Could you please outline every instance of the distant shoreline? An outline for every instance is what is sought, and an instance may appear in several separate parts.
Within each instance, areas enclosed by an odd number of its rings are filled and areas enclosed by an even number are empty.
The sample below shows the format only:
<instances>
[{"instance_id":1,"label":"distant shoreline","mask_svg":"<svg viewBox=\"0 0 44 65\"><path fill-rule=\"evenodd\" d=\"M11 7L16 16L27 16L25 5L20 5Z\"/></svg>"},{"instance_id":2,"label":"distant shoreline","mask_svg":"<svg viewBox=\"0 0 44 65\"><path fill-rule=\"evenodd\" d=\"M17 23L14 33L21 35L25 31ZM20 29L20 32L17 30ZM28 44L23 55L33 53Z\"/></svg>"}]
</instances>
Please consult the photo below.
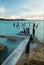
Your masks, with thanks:
<instances>
[{"instance_id":1,"label":"distant shoreline","mask_svg":"<svg viewBox=\"0 0 44 65\"><path fill-rule=\"evenodd\" d=\"M8 19L0 18L0 21L44 21L44 20L38 20L40 19L33 20L21 19Z\"/></svg>"},{"instance_id":2,"label":"distant shoreline","mask_svg":"<svg viewBox=\"0 0 44 65\"><path fill-rule=\"evenodd\" d=\"M27 21L27 19L8 19L0 18L0 20L5 21L18 21L16 20L21 21Z\"/></svg>"}]
</instances>

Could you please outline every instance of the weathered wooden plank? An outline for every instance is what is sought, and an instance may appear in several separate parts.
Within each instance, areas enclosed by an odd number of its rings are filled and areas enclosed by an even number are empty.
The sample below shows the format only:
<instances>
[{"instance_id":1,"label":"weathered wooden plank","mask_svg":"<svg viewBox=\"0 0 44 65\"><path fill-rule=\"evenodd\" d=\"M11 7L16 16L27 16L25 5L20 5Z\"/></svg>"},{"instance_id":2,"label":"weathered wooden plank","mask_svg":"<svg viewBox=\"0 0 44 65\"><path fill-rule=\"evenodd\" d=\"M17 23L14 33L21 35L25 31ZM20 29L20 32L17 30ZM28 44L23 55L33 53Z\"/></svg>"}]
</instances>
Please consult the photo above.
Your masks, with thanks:
<instances>
[{"instance_id":1,"label":"weathered wooden plank","mask_svg":"<svg viewBox=\"0 0 44 65\"><path fill-rule=\"evenodd\" d=\"M18 47L13 51L3 63L2 65L16 65L16 64L20 58L25 49L27 45L29 40L30 40L30 36L29 35L25 38L27 39L24 39Z\"/></svg>"},{"instance_id":2,"label":"weathered wooden plank","mask_svg":"<svg viewBox=\"0 0 44 65\"><path fill-rule=\"evenodd\" d=\"M21 40L26 38L26 36L18 36L20 35L14 36L10 36L4 35L0 35L0 38L5 38L9 40Z\"/></svg>"}]
</instances>

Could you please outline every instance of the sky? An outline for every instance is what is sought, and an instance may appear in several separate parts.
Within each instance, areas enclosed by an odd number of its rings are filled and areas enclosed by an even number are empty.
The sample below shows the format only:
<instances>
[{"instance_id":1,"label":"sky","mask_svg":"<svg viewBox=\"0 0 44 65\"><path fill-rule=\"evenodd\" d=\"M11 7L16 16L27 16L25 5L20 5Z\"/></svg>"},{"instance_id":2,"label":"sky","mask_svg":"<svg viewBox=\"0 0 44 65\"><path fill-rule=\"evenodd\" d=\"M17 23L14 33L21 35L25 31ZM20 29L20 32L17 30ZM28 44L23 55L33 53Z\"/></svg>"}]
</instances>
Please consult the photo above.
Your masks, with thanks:
<instances>
[{"instance_id":1,"label":"sky","mask_svg":"<svg viewBox=\"0 0 44 65\"><path fill-rule=\"evenodd\" d=\"M0 17L9 18L14 18L12 19L16 18L14 19L18 18L31 19L43 19L44 17L44 11L43 13L44 9L44 0L0 0Z\"/></svg>"}]
</instances>

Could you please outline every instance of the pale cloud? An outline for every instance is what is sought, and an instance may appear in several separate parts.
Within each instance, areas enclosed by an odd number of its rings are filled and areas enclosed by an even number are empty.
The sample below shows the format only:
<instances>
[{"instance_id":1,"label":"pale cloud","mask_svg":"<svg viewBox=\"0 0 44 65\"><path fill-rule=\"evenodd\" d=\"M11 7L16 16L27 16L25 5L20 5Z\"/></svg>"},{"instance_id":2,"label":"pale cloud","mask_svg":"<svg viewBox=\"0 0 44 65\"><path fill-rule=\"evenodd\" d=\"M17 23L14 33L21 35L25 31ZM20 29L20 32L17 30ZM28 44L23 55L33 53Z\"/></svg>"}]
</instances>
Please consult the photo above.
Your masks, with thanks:
<instances>
[{"instance_id":1,"label":"pale cloud","mask_svg":"<svg viewBox=\"0 0 44 65\"><path fill-rule=\"evenodd\" d=\"M32 16L36 16L43 15L44 14L42 9L35 9L29 12L30 17L32 14Z\"/></svg>"},{"instance_id":2,"label":"pale cloud","mask_svg":"<svg viewBox=\"0 0 44 65\"><path fill-rule=\"evenodd\" d=\"M43 10L44 12L44 0L29 0L29 3L25 3L21 6L23 7L20 7L14 10L11 10L12 8L8 10L3 6L0 7L0 17L12 18L13 19L20 18L24 18L31 19L29 18L33 19L32 18L34 19L36 16L36 19L40 18L41 19L42 18L43 20L44 15L43 17L44 13ZM15 8L14 6L13 9Z\"/></svg>"},{"instance_id":3,"label":"pale cloud","mask_svg":"<svg viewBox=\"0 0 44 65\"><path fill-rule=\"evenodd\" d=\"M4 6L0 6L0 19L2 17L3 18L7 18L11 15L10 11L5 8Z\"/></svg>"},{"instance_id":4,"label":"pale cloud","mask_svg":"<svg viewBox=\"0 0 44 65\"><path fill-rule=\"evenodd\" d=\"M8 19L20 19L22 17L20 16L16 16L12 15L8 17L10 18Z\"/></svg>"},{"instance_id":5,"label":"pale cloud","mask_svg":"<svg viewBox=\"0 0 44 65\"><path fill-rule=\"evenodd\" d=\"M6 10L2 5L0 8L0 14L4 14L6 11Z\"/></svg>"},{"instance_id":6,"label":"pale cloud","mask_svg":"<svg viewBox=\"0 0 44 65\"><path fill-rule=\"evenodd\" d=\"M43 15L44 14L43 10L44 12L44 0L31 0L30 4L29 2L29 6L30 12L29 10L28 15L33 15L31 16L35 15L36 16Z\"/></svg>"},{"instance_id":7,"label":"pale cloud","mask_svg":"<svg viewBox=\"0 0 44 65\"><path fill-rule=\"evenodd\" d=\"M30 2L22 8L20 10L22 13L27 15L34 16L39 16L44 15L44 11L43 13L44 9L44 0L30 0Z\"/></svg>"}]
</instances>

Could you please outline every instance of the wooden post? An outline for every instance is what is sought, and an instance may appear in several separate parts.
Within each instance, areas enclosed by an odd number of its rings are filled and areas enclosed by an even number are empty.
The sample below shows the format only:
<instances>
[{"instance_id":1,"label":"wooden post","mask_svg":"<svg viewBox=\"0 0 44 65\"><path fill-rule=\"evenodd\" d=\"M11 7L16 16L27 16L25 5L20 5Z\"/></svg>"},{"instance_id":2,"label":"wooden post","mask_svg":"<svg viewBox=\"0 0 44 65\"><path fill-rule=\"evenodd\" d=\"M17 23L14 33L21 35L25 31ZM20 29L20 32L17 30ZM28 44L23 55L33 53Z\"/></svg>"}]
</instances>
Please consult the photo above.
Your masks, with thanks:
<instances>
[{"instance_id":1,"label":"wooden post","mask_svg":"<svg viewBox=\"0 0 44 65\"><path fill-rule=\"evenodd\" d=\"M26 47L25 53L29 54L30 50L30 39Z\"/></svg>"},{"instance_id":2,"label":"wooden post","mask_svg":"<svg viewBox=\"0 0 44 65\"><path fill-rule=\"evenodd\" d=\"M35 34L35 22L33 25L33 32L32 30L34 36Z\"/></svg>"},{"instance_id":3,"label":"wooden post","mask_svg":"<svg viewBox=\"0 0 44 65\"><path fill-rule=\"evenodd\" d=\"M26 35L30 34L29 33L29 28L26 28Z\"/></svg>"}]
</instances>

